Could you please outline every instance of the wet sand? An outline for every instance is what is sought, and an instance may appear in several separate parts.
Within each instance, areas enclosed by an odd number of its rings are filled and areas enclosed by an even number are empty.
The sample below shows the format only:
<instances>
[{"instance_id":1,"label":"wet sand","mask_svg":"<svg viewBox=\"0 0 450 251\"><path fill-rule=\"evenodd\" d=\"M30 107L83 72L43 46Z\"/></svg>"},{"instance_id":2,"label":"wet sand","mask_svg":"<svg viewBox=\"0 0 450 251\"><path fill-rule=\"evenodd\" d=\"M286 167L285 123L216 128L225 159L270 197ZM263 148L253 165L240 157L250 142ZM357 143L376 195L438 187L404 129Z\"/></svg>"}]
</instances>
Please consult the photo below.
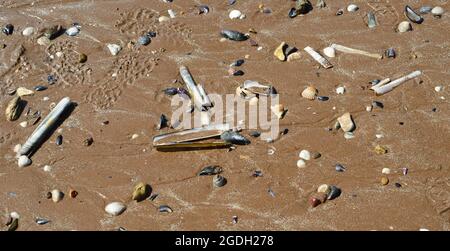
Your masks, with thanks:
<instances>
[{"instance_id":1,"label":"wet sand","mask_svg":"<svg viewBox=\"0 0 450 251\"><path fill-rule=\"evenodd\" d=\"M113 230L121 226L129 230L417 230L450 230L450 108L449 104L450 22L448 12L440 20L426 14L424 24L413 26L414 31L401 34L394 32L398 23L406 19L403 14L404 5L409 4L413 7L442 5L448 11L450 4L440 1L421 1L421 5L410 1L353 1L361 8L358 12L335 16L336 11L347 6L351 1L327 1L327 7L293 19L286 17L293 1L239 1L232 7L225 1L202 1L176 0L172 3L157 1L25 1L0 1L2 26L7 23L15 24L15 32L12 36L0 35L0 43L7 46L0 50L0 106L3 118L0 122L0 215L5 217L14 210L20 214L19 230ZM179 65L187 65L196 81L203 84L209 93L235 93L235 88L248 79L275 86L289 112L280 124L290 132L273 143L251 138L252 143L229 152L225 150L165 153L156 151L151 145L152 137L161 133L154 128L161 113L171 116L170 99L161 92L177 79ZM24 114L15 122L5 121L3 113L10 98L6 91L11 88L46 85L49 73L59 79L46 90L24 98L32 108L48 115L50 104L68 96L79 105L61 127L65 142L59 147L55 143L57 132L32 156L32 166L18 168L13 149L16 144L23 144L36 126L21 128ZM335 66L330 69L319 68L316 62L301 49L307 46L320 50L333 43L379 53L392 46L398 53L396 59L377 59L340 53L329 61ZM35 37L23 37L20 32L27 26L39 28L58 23L68 28L74 21L82 24L81 33L77 37L59 36L48 46L37 45ZM399 77L416 70L424 71L420 81L409 81L387 94L377 97L368 89L370 80ZM340 197L314 208L309 205L308 199L321 183L338 185L343 190ZM247 42L220 41L219 31L224 28L247 32L250 27L258 32L250 36L263 48L259 51ZM350 111L357 126L354 139L346 140L342 131L328 131L338 116ZM196 177L196 172L208 165L221 165L228 182L223 188L212 188L212 177ZM298 61L280 62L273 55L273 51L283 41L300 49L302 57ZM159 196L153 201L134 202L129 200L133 187L139 182L147 182ZM301 91L310 84L316 85L320 95L330 96L329 102L309 101L300 96ZM323 157L308 162L304 169L297 168L298 152L303 149L320 152ZM121 216L109 217L103 209L111 201L126 202L128 208ZM149 31L157 31L151 45L128 48L127 43ZM249 54L243 67L244 76L228 76L227 65ZM53 189L61 189L67 196L56 204L44 196ZM369 10L375 10L379 24L375 29L368 29L365 16ZM169 9L174 9L178 17L160 24L157 18ZM391 168L390 182L386 187L379 184L383 167ZM243 20L230 20L227 13L232 9L239 9L248 16ZM113 57L106 48L107 43L120 43L124 49ZM197 15L194 5L208 4L211 10L207 15ZM374 100L382 102L385 109L364 110ZM165 203L174 210L169 214L159 213L156 208ZM386 146L388 154L378 155L373 151L376 145ZM50 219L51 223L40 226L34 222L35 216ZM271 15L258 12L260 2L272 9ZM333 169L336 163L342 163L347 170L341 174ZM78 64L78 53L89 55L86 63ZM346 87L345 95L336 95L335 88L341 85ZM80 194L74 199L68 196L69 189L76 189ZM94 143L87 148L82 141L93 136ZM263 177L252 177L253 170L262 170ZM52 166L51 172L43 172L44 165ZM403 166L409 169L407 176L401 175ZM232 216L239 216L238 224L232 224ZM443 85L443 91L435 92L436 85ZM275 155L267 155L268 149L275 149ZM267 192L270 187L275 193L274 197ZM131 140L131 134L139 134L138 138ZM376 133L385 136L377 140Z\"/></svg>"}]
</instances>

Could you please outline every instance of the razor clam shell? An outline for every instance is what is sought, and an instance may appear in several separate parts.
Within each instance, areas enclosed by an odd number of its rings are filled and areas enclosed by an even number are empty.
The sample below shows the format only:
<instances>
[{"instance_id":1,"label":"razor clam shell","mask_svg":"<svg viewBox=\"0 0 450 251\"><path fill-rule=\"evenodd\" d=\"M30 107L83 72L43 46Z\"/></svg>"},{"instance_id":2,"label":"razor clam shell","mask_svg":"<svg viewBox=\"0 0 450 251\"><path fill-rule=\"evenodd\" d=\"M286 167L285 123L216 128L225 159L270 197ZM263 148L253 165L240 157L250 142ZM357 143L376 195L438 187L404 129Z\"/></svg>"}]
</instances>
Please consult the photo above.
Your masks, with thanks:
<instances>
[{"instance_id":1,"label":"razor clam shell","mask_svg":"<svg viewBox=\"0 0 450 251\"><path fill-rule=\"evenodd\" d=\"M378 59L382 59L383 56L379 54L374 53L370 53L362 50L351 48L337 44L332 44L331 47L332 47L336 50L345 53L353 54L362 55Z\"/></svg>"},{"instance_id":2,"label":"razor clam shell","mask_svg":"<svg viewBox=\"0 0 450 251\"><path fill-rule=\"evenodd\" d=\"M405 14L408 19L413 22L419 24L421 24L424 20L421 16L414 11L410 6L406 5L405 8Z\"/></svg>"},{"instance_id":3,"label":"razor clam shell","mask_svg":"<svg viewBox=\"0 0 450 251\"><path fill-rule=\"evenodd\" d=\"M204 127L190 129L158 135L153 138L153 145L156 146L161 145L165 143L173 144L199 140L211 138L219 136L225 131L232 129L229 124L225 123L226 124L216 124ZM168 140L173 137L176 138L177 136L181 137L185 136L184 140L183 138L176 140L165 142L162 140ZM200 135L203 133L205 135Z\"/></svg>"},{"instance_id":4,"label":"razor clam shell","mask_svg":"<svg viewBox=\"0 0 450 251\"><path fill-rule=\"evenodd\" d=\"M9 121L13 121L17 120L20 116L22 112L23 108L23 103L20 97L18 95L11 100L9 102L7 106L5 111L6 119Z\"/></svg>"},{"instance_id":5,"label":"razor clam shell","mask_svg":"<svg viewBox=\"0 0 450 251\"><path fill-rule=\"evenodd\" d=\"M374 88L374 90L377 95L381 95L386 93L392 90L396 87L407 81L415 78L421 75L422 74L421 71L415 71L407 75L397 79L389 83L377 88Z\"/></svg>"},{"instance_id":6,"label":"razor clam shell","mask_svg":"<svg viewBox=\"0 0 450 251\"><path fill-rule=\"evenodd\" d=\"M195 82L187 67L185 66L181 66L179 71L182 78L189 92L189 93L193 99L195 105L200 111L205 110L212 106L211 102L207 96L203 88L195 83Z\"/></svg>"},{"instance_id":7,"label":"razor clam shell","mask_svg":"<svg viewBox=\"0 0 450 251\"><path fill-rule=\"evenodd\" d=\"M332 68L333 66L327 59L322 56L312 48L308 46L304 48L304 52L305 51L315 60L319 63L325 68Z\"/></svg>"},{"instance_id":8,"label":"razor clam shell","mask_svg":"<svg viewBox=\"0 0 450 251\"><path fill-rule=\"evenodd\" d=\"M377 26L377 23L375 15L372 11L369 11L367 15L368 19L368 26L369 28L373 28Z\"/></svg>"},{"instance_id":9,"label":"razor clam shell","mask_svg":"<svg viewBox=\"0 0 450 251\"><path fill-rule=\"evenodd\" d=\"M59 119L70 105L73 105L69 97L64 97L58 104L45 118L37 127L35 130L23 145L19 153L21 155L27 155L34 150L40 145L47 135L53 128Z\"/></svg>"}]
</instances>

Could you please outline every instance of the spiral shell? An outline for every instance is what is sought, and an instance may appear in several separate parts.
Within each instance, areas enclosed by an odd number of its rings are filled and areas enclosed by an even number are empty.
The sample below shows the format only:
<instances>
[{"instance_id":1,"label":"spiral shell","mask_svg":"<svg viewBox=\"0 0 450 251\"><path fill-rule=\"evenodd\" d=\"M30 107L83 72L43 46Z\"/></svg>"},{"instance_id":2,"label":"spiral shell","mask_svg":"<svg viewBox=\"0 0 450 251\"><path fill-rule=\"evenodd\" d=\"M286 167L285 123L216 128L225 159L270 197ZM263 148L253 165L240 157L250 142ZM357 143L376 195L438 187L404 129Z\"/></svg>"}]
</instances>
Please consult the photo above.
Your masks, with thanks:
<instances>
[{"instance_id":1,"label":"spiral shell","mask_svg":"<svg viewBox=\"0 0 450 251\"><path fill-rule=\"evenodd\" d=\"M314 100L316 96L318 91L317 90L315 87L311 86L308 87L301 93L302 97L310 100Z\"/></svg>"}]
</instances>

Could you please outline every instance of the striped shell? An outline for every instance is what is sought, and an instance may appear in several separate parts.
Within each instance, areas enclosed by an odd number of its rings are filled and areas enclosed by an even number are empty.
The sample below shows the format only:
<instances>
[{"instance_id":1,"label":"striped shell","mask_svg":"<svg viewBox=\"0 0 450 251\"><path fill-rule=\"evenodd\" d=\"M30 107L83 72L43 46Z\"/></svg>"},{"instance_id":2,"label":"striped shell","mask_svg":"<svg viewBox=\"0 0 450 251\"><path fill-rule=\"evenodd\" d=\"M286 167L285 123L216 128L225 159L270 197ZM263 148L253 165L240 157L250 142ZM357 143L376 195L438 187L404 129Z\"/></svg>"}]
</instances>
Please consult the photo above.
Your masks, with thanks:
<instances>
[{"instance_id":1,"label":"striped shell","mask_svg":"<svg viewBox=\"0 0 450 251\"><path fill-rule=\"evenodd\" d=\"M310 100L314 100L316 96L318 91L317 90L315 87L311 86L308 87L301 93L302 97Z\"/></svg>"}]
</instances>

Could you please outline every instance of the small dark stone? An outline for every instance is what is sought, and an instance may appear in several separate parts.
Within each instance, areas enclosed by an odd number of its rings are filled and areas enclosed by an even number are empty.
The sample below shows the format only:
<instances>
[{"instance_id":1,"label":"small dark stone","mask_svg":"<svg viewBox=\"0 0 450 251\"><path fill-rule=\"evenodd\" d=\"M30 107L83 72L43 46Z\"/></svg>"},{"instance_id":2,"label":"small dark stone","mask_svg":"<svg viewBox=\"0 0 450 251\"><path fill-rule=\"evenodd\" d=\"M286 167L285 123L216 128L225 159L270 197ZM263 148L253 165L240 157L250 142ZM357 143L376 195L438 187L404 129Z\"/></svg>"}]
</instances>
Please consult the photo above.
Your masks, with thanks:
<instances>
[{"instance_id":1,"label":"small dark stone","mask_svg":"<svg viewBox=\"0 0 450 251\"><path fill-rule=\"evenodd\" d=\"M329 99L329 97L325 96L319 96L316 98L320 101L328 101Z\"/></svg>"},{"instance_id":2,"label":"small dark stone","mask_svg":"<svg viewBox=\"0 0 450 251\"><path fill-rule=\"evenodd\" d=\"M291 8L288 14L289 17L291 18L295 18L298 14L296 9L295 8Z\"/></svg>"},{"instance_id":3,"label":"small dark stone","mask_svg":"<svg viewBox=\"0 0 450 251\"><path fill-rule=\"evenodd\" d=\"M85 63L86 62L88 58L86 54L82 53L80 54L79 55L79 63Z\"/></svg>"},{"instance_id":4,"label":"small dark stone","mask_svg":"<svg viewBox=\"0 0 450 251\"><path fill-rule=\"evenodd\" d=\"M437 110L437 108L432 108L432 112L436 112Z\"/></svg>"},{"instance_id":5,"label":"small dark stone","mask_svg":"<svg viewBox=\"0 0 450 251\"><path fill-rule=\"evenodd\" d=\"M150 32L149 32L145 35L152 38L156 37L157 33L152 31Z\"/></svg>"},{"instance_id":6,"label":"small dark stone","mask_svg":"<svg viewBox=\"0 0 450 251\"><path fill-rule=\"evenodd\" d=\"M375 107L383 109L384 107L383 103L378 101L373 101L372 104L373 107Z\"/></svg>"},{"instance_id":7,"label":"small dark stone","mask_svg":"<svg viewBox=\"0 0 450 251\"><path fill-rule=\"evenodd\" d=\"M395 183L395 186L398 188L402 187L401 186L401 184L399 183Z\"/></svg>"},{"instance_id":8,"label":"small dark stone","mask_svg":"<svg viewBox=\"0 0 450 251\"><path fill-rule=\"evenodd\" d=\"M396 57L396 53L394 49L395 48L391 48L387 49L385 53L386 57L390 58L394 58Z\"/></svg>"},{"instance_id":9,"label":"small dark stone","mask_svg":"<svg viewBox=\"0 0 450 251\"><path fill-rule=\"evenodd\" d=\"M238 60L237 60L231 65L234 66L238 67L245 63L244 59L240 59Z\"/></svg>"},{"instance_id":10,"label":"small dark stone","mask_svg":"<svg viewBox=\"0 0 450 251\"><path fill-rule=\"evenodd\" d=\"M146 45L147 45L151 42L151 38L148 36L142 36L138 38L138 43L145 46Z\"/></svg>"},{"instance_id":11,"label":"small dark stone","mask_svg":"<svg viewBox=\"0 0 450 251\"><path fill-rule=\"evenodd\" d=\"M167 88L163 90L164 93L169 96L173 96L177 94L178 93L178 89L174 87L169 87L171 88Z\"/></svg>"},{"instance_id":12,"label":"small dark stone","mask_svg":"<svg viewBox=\"0 0 450 251\"><path fill-rule=\"evenodd\" d=\"M39 86L35 86L34 89L36 91L43 91L47 89L47 87L46 86L38 85Z\"/></svg>"},{"instance_id":13,"label":"small dark stone","mask_svg":"<svg viewBox=\"0 0 450 251\"><path fill-rule=\"evenodd\" d=\"M89 146L93 144L94 141L92 137L90 137L88 138L83 141L83 145L85 146Z\"/></svg>"},{"instance_id":14,"label":"small dark stone","mask_svg":"<svg viewBox=\"0 0 450 251\"><path fill-rule=\"evenodd\" d=\"M109 123L109 121L107 120L105 121L103 121L102 124L104 125L108 125Z\"/></svg>"},{"instance_id":15,"label":"small dark stone","mask_svg":"<svg viewBox=\"0 0 450 251\"><path fill-rule=\"evenodd\" d=\"M286 135L289 131L290 130L286 128L284 129L280 132L280 135Z\"/></svg>"},{"instance_id":16,"label":"small dark stone","mask_svg":"<svg viewBox=\"0 0 450 251\"><path fill-rule=\"evenodd\" d=\"M260 136L262 134L258 131L252 131L248 133L250 134L249 135L256 138Z\"/></svg>"},{"instance_id":17,"label":"small dark stone","mask_svg":"<svg viewBox=\"0 0 450 251\"><path fill-rule=\"evenodd\" d=\"M404 125L404 122L399 122L400 125Z\"/></svg>"},{"instance_id":18,"label":"small dark stone","mask_svg":"<svg viewBox=\"0 0 450 251\"><path fill-rule=\"evenodd\" d=\"M49 85L51 85L55 84L55 83L57 80L55 76L53 75L48 75L47 80Z\"/></svg>"},{"instance_id":19,"label":"small dark stone","mask_svg":"<svg viewBox=\"0 0 450 251\"><path fill-rule=\"evenodd\" d=\"M56 144L58 145L62 145L63 141L63 139L62 135L58 135L56 139Z\"/></svg>"},{"instance_id":20,"label":"small dark stone","mask_svg":"<svg viewBox=\"0 0 450 251\"><path fill-rule=\"evenodd\" d=\"M236 70L238 71L234 71L233 75L236 76L240 76L244 75L244 72L241 70Z\"/></svg>"},{"instance_id":21,"label":"small dark stone","mask_svg":"<svg viewBox=\"0 0 450 251\"><path fill-rule=\"evenodd\" d=\"M262 177L263 176L262 171L258 170L255 170L253 174L251 175L254 177Z\"/></svg>"},{"instance_id":22,"label":"small dark stone","mask_svg":"<svg viewBox=\"0 0 450 251\"><path fill-rule=\"evenodd\" d=\"M343 9L339 9L336 13L336 16L339 16L343 14L344 12L344 10Z\"/></svg>"}]
</instances>

